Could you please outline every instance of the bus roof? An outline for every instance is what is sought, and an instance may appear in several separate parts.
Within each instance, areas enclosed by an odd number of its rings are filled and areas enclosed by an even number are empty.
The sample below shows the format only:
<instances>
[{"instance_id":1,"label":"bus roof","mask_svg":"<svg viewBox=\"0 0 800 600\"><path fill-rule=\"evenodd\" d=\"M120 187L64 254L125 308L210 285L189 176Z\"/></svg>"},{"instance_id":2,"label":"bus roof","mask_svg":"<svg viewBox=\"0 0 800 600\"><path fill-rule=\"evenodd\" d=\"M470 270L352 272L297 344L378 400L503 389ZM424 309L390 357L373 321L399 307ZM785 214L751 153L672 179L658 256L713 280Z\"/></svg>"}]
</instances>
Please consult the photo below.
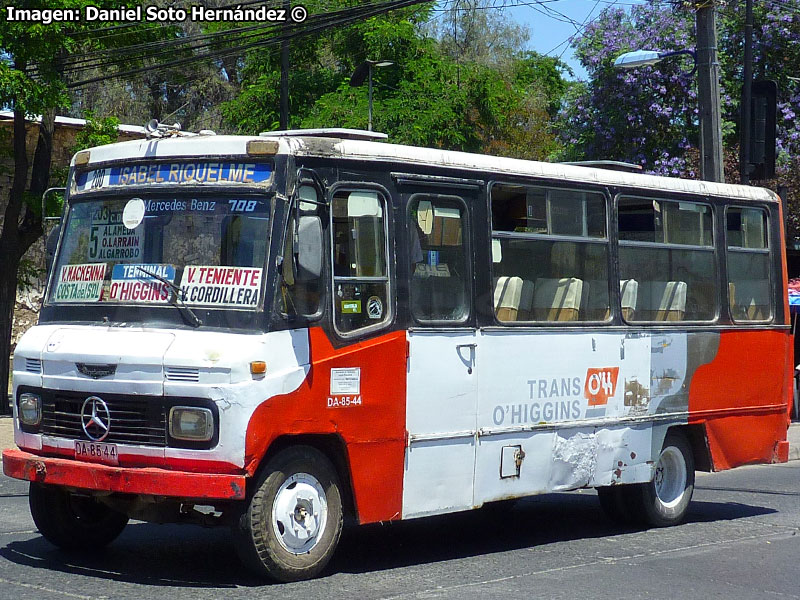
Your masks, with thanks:
<instances>
[{"instance_id":1,"label":"bus roof","mask_svg":"<svg viewBox=\"0 0 800 600\"><path fill-rule=\"evenodd\" d=\"M279 143L278 154L387 162L421 166L436 166L473 172L465 176L475 177L474 171L490 172L511 176L528 176L609 186L632 187L647 190L706 195L757 201L780 201L775 193L764 188L658 176L559 163L542 162L362 140L320 136L317 132L306 137L300 130L296 132L282 132L278 135L244 136L219 135L141 139L91 148L89 165L137 159L165 160L171 158L185 158L218 156L223 157L247 156L247 143L252 140L274 139Z\"/></svg>"}]
</instances>

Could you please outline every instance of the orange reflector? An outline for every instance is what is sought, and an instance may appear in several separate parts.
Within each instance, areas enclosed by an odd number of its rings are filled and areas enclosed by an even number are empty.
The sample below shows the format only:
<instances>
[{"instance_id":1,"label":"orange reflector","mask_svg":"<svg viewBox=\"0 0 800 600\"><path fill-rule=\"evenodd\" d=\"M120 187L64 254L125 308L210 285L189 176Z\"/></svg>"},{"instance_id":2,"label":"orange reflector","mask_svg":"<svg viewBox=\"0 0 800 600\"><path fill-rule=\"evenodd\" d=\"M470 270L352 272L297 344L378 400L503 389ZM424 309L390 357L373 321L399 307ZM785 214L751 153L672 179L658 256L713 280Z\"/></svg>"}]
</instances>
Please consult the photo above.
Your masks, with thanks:
<instances>
[{"instance_id":1,"label":"orange reflector","mask_svg":"<svg viewBox=\"0 0 800 600\"><path fill-rule=\"evenodd\" d=\"M250 368L251 374L266 374L266 363L263 361L252 361L250 364Z\"/></svg>"}]
</instances>

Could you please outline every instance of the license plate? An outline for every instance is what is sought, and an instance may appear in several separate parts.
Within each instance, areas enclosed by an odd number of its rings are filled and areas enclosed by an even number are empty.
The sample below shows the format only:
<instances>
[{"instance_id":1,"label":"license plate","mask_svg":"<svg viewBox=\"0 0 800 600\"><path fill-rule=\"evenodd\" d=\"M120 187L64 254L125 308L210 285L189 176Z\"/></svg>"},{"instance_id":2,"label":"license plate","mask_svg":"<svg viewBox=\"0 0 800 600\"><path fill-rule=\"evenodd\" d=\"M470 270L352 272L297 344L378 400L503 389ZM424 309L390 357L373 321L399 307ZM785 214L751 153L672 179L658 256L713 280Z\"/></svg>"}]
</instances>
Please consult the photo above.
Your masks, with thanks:
<instances>
[{"instance_id":1,"label":"license plate","mask_svg":"<svg viewBox=\"0 0 800 600\"><path fill-rule=\"evenodd\" d=\"M118 453L116 444L98 443L93 442L75 441L75 458L77 459L113 465L118 465Z\"/></svg>"}]
</instances>

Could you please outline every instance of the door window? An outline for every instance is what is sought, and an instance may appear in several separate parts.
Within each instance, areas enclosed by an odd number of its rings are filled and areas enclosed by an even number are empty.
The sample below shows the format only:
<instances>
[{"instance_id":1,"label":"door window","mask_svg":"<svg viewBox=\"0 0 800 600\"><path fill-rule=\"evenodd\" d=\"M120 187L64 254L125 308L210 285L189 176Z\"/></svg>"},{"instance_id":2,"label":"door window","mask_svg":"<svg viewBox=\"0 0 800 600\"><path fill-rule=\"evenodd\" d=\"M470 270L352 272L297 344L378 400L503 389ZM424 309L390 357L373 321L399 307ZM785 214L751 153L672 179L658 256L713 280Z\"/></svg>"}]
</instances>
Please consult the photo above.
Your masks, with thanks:
<instances>
[{"instance_id":1,"label":"door window","mask_svg":"<svg viewBox=\"0 0 800 600\"><path fill-rule=\"evenodd\" d=\"M390 317L386 201L381 194L373 190L343 190L335 193L332 205L334 326L339 333L346 335L352 332L376 328L388 321Z\"/></svg>"},{"instance_id":2,"label":"door window","mask_svg":"<svg viewBox=\"0 0 800 600\"><path fill-rule=\"evenodd\" d=\"M470 314L469 269L466 222L466 206L460 198L453 197L417 195L413 197L409 207L409 227L411 274L410 294L412 315L417 322L440 322L455 323L464 322Z\"/></svg>"}]
</instances>

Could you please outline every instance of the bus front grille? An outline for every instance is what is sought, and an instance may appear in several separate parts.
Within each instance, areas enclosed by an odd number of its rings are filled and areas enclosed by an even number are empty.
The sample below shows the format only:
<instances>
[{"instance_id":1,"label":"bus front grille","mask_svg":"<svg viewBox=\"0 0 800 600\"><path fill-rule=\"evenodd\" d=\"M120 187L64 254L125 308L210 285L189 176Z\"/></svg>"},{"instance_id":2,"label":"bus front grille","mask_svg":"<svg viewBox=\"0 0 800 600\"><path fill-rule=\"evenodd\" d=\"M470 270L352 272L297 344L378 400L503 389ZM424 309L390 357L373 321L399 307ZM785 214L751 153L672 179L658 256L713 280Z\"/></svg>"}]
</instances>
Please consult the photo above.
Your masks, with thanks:
<instances>
[{"instance_id":1,"label":"bus front grille","mask_svg":"<svg viewBox=\"0 0 800 600\"><path fill-rule=\"evenodd\" d=\"M109 397L103 394L103 399L108 407L111 419L108 435L101 441L108 443L128 444L161 447L167 447L166 422L166 408L160 398L125 397ZM82 393L57 392L53 394L46 394L43 399L41 432L45 435L70 439L90 440L83 429L81 419L81 409L84 402L91 394Z\"/></svg>"}]
</instances>

